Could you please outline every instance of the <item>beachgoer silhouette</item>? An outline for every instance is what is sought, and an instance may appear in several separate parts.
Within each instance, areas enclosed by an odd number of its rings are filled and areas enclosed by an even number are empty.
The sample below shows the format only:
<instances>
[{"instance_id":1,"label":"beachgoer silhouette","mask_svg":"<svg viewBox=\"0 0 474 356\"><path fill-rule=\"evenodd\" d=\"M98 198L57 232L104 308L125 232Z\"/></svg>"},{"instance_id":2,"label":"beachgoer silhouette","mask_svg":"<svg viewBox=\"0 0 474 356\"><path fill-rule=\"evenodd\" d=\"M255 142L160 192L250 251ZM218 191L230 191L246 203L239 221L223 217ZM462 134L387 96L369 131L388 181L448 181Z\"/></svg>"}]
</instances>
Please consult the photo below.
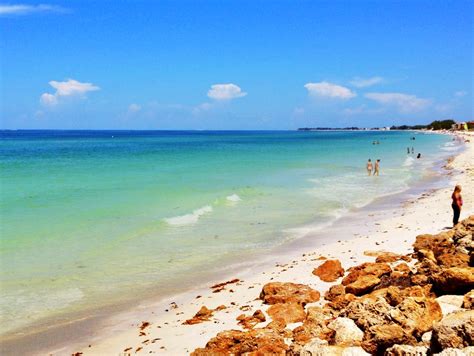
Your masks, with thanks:
<instances>
[{"instance_id":1,"label":"beachgoer silhouette","mask_svg":"<svg viewBox=\"0 0 474 356\"><path fill-rule=\"evenodd\" d=\"M375 175L379 176L380 160L381 159L377 159L377 162L376 160L375 165L373 175Z\"/></svg>"},{"instance_id":2,"label":"beachgoer silhouette","mask_svg":"<svg viewBox=\"0 0 474 356\"><path fill-rule=\"evenodd\" d=\"M411 148L411 153L414 154L414 147Z\"/></svg>"},{"instance_id":3,"label":"beachgoer silhouette","mask_svg":"<svg viewBox=\"0 0 474 356\"><path fill-rule=\"evenodd\" d=\"M461 187L460 185L456 185L453 192L451 197L452 199L453 219L453 226L455 226L458 224L461 210L463 203L462 197L461 194Z\"/></svg>"},{"instance_id":4,"label":"beachgoer silhouette","mask_svg":"<svg viewBox=\"0 0 474 356\"><path fill-rule=\"evenodd\" d=\"M372 165L371 159L368 159L367 165L366 166L369 177L372 173L373 166Z\"/></svg>"},{"instance_id":5,"label":"beachgoer silhouette","mask_svg":"<svg viewBox=\"0 0 474 356\"><path fill-rule=\"evenodd\" d=\"M421 153L418 153L417 158L418 159L422 158L421 157Z\"/></svg>"},{"instance_id":6,"label":"beachgoer silhouette","mask_svg":"<svg viewBox=\"0 0 474 356\"><path fill-rule=\"evenodd\" d=\"M410 154L410 149L411 148L407 147L407 154Z\"/></svg>"}]
</instances>

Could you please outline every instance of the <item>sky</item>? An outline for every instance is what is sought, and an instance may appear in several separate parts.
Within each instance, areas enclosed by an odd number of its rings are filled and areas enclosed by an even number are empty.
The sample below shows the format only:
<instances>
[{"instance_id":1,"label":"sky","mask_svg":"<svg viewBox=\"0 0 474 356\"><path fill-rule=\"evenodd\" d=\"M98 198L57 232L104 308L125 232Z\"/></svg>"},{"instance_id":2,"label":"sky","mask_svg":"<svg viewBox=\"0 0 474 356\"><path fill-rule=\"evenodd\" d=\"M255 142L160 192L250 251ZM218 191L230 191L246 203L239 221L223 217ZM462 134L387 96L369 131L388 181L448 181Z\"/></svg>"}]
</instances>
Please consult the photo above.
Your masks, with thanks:
<instances>
[{"instance_id":1,"label":"sky","mask_svg":"<svg viewBox=\"0 0 474 356\"><path fill-rule=\"evenodd\" d=\"M293 0L105 1L0 1L0 129L283 129L303 127L369 127L408 124L423 124L436 120L452 118L458 121L473 120L473 2L460 0L308 1Z\"/></svg>"}]
</instances>

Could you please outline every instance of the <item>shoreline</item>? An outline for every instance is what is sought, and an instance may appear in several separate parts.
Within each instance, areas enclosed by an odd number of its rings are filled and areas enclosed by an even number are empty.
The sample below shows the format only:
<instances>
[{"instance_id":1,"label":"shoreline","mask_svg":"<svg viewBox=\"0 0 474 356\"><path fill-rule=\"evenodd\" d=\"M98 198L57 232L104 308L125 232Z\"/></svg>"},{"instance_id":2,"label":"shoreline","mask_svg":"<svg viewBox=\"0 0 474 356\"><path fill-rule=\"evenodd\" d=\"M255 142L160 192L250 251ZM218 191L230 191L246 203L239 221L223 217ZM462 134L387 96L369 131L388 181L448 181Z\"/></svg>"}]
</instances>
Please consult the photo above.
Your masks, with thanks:
<instances>
[{"instance_id":1,"label":"shoreline","mask_svg":"<svg viewBox=\"0 0 474 356\"><path fill-rule=\"evenodd\" d=\"M55 354L69 354L80 351L86 354L117 354L132 346L142 352L148 351L181 354L192 351L195 347L203 347L208 339L224 329L237 328L236 316L242 313L241 306L237 301L247 301L250 307L259 308L252 299L256 298L264 280L268 281L268 275L278 276L285 281L301 281L300 274L310 276L306 283L322 293L331 285L319 281L305 270L315 268L315 263L300 255L306 249L318 249L318 254L338 258L346 265L364 262L368 257L344 258L347 246L351 252L357 251L357 241L367 239L369 249L375 249L381 246L395 252L405 252L406 245L402 244L388 247L383 235L396 231L392 215L404 205L408 205L407 209L411 209L413 204L400 202L396 208L391 207L376 214L378 200L384 198L378 198L369 204L372 208L365 206L350 212L318 231L271 249L266 259L254 263L250 262L244 271L235 272L238 266L233 265L220 276L216 276L215 282L221 282L232 276L236 276L243 281L226 288L219 293L215 293L207 286L203 286L165 297L154 303L147 299L133 310L120 313L101 321L100 327L94 325L93 331L103 328L98 333L94 332L92 337L69 345L51 350L47 345L39 346L38 340L31 342L36 348L28 350L28 343L23 344L25 352L38 353L38 346L43 351ZM215 313L217 323L210 322L194 325L180 325L183 320L192 317L203 304L212 309L224 303L228 309ZM143 320L160 327L157 331L156 337L162 339L154 343L143 344L143 340L152 338L152 331L145 339L136 331ZM354 227L337 228L333 226L341 221L345 225L351 222L351 216L368 212L375 225L367 226L361 215L356 227L357 234L348 235ZM472 147L466 144L464 150L454 158L454 168L462 155L472 157ZM433 199L441 190L430 192L420 193L416 200ZM346 236L334 243L334 236L324 240L319 236L328 233ZM85 326L79 326L75 331L88 330L87 325L94 322L93 318L85 322ZM231 300L236 302L234 308L228 305ZM169 305L174 301L178 307L174 309ZM411 195L405 191L394 195ZM399 218L403 220L408 214L402 214ZM182 345L184 340L189 340L188 345ZM281 268L282 264L288 264L288 268ZM447 178L449 173L438 179ZM434 232L438 229L430 225ZM203 297L195 299L198 294ZM413 231L407 226L408 232Z\"/></svg>"}]
</instances>

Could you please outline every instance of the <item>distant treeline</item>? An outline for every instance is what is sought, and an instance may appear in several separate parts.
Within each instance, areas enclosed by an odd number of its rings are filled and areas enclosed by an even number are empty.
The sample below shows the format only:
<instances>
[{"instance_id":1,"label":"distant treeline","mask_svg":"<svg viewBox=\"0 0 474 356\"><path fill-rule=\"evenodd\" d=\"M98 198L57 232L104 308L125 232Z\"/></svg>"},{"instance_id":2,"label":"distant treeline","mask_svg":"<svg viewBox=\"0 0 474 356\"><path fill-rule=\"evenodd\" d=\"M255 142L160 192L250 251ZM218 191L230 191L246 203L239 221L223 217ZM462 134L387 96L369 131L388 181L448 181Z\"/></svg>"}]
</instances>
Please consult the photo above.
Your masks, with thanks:
<instances>
[{"instance_id":1,"label":"distant treeline","mask_svg":"<svg viewBox=\"0 0 474 356\"><path fill-rule=\"evenodd\" d=\"M451 120L443 120L441 121L438 120L434 121L428 125L417 125L411 126L407 125L397 126L392 126L391 129L394 130L410 130L429 129L438 130L447 129L445 130L451 129L453 124L455 124L455 121Z\"/></svg>"}]
</instances>

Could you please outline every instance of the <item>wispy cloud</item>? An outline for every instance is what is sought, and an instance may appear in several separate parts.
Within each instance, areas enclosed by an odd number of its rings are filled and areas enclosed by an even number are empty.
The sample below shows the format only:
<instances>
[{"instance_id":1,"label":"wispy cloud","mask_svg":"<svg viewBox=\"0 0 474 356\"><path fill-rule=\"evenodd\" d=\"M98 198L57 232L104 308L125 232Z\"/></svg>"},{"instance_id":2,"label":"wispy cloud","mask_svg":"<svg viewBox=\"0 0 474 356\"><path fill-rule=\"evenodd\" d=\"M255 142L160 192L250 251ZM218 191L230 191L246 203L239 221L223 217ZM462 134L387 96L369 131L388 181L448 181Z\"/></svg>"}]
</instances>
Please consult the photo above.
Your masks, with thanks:
<instances>
[{"instance_id":1,"label":"wispy cloud","mask_svg":"<svg viewBox=\"0 0 474 356\"><path fill-rule=\"evenodd\" d=\"M463 97L467 95L468 93L467 91L461 90L462 91L458 91L454 93L454 96L457 97Z\"/></svg>"},{"instance_id":2,"label":"wispy cloud","mask_svg":"<svg viewBox=\"0 0 474 356\"><path fill-rule=\"evenodd\" d=\"M313 83L308 83L303 86L308 90L309 95L320 97L324 97L342 99L349 99L358 95L346 87L324 81L323 82Z\"/></svg>"},{"instance_id":3,"label":"wispy cloud","mask_svg":"<svg viewBox=\"0 0 474 356\"><path fill-rule=\"evenodd\" d=\"M379 76L374 76L376 77L365 78L357 77L353 78L350 82L350 84L358 88L363 88L372 86L380 83L384 80L383 78Z\"/></svg>"},{"instance_id":4,"label":"wispy cloud","mask_svg":"<svg viewBox=\"0 0 474 356\"><path fill-rule=\"evenodd\" d=\"M431 100L422 98L416 97L418 96L401 93L380 93L374 92L365 94L365 97L371 100L373 100L383 105L390 105L396 107L400 112L405 113L411 113L423 110L427 108L431 104Z\"/></svg>"},{"instance_id":5,"label":"wispy cloud","mask_svg":"<svg viewBox=\"0 0 474 356\"><path fill-rule=\"evenodd\" d=\"M142 108L141 105L133 103L129 105L127 112L128 115L132 115L141 111Z\"/></svg>"},{"instance_id":6,"label":"wispy cloud","mask_svg":"<svg viewBox=\"0 0 474 356\"><path fill-rule=\"evenodd\" d=\"M217 100L229 100L245 96L248 94L242 91L240 87L232 83L227 84L216 84L212 85L210 90L208 91L207 96L212 99Z\"/></svg>"},{"instance_id":7,"label":"wispy cloud","mask_svg":"<svg viewBox=\"0 0 474 356\"><path fill-rule=\"evenodd\" d=\"M0 4L0 16L11 15L26 15L36 13L45 13L50 12L62 13L69 12L69 10L60 6L44 4L35 5L17 4Z\"/></svg>"},{"instance_id":8,"label":"wispy cloud","mask_svg":"<svg viewBox=\"0 0 474 356\"><path fill-rule=\"evenodd\" d=\"M66 97L83 97L87 92L99 90L99 87L91 83L82 83L78 81L71 79L67 79L69 80L61 82L55 81L50 81L49 83L56 91L53 93L43 93L40 98L40 103L47 107L51 107L57 105L61 98Z\"/></svg>"}]
</instances>

